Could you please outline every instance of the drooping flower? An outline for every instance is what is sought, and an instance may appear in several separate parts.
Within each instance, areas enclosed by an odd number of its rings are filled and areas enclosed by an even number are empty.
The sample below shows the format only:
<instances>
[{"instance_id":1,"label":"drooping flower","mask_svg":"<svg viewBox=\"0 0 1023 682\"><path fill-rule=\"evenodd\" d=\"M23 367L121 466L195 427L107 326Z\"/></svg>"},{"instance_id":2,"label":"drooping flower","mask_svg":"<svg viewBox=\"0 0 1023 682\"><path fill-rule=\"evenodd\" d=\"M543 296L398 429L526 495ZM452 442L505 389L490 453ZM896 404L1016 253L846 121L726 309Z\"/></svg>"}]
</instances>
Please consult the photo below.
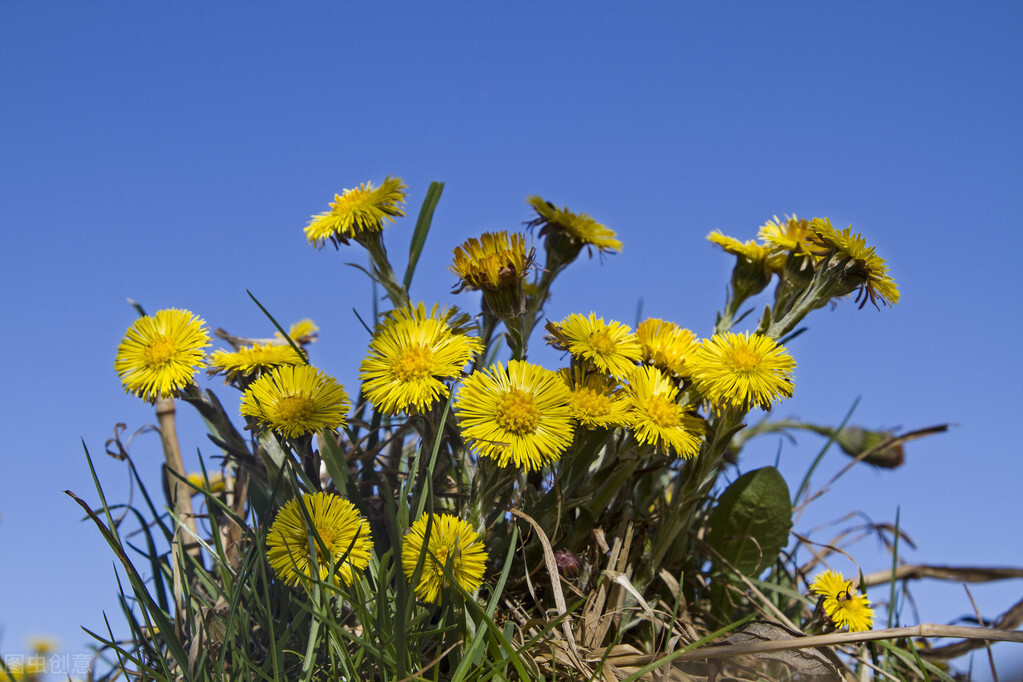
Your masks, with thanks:
<instances>
[{"instance_id":1,"label":"drooping flower","mask_svg":"<svg viewBox=\"0 0 1023 682\"><path fill-rule=\"evenodd\" d=\"M836 627L848 627L850 632L866 631L871 629L874 615L869 598L865 595L857 595L852 581L847 581L842 574L831 570L827 570L815 578L810 588L812 592L824 598L823 606L826 613Z\"/></svg>"},{"instance_id":2,"label":"drooping flower","mask_svg":"<svg viewBox=\"0 0 1023 682\"><path fill-rule=\"evenodd\" d=\"M447 514L423 514L414 523L404 537L401 552L403 571L410 581L414 579L417 565L422 561L419 577L414 589L420 599L428 603L436 603L441 600L442 592L453 586L445 573L446 568L455 583L467 592L472 593L482 585L487 555L483 541L468 522Z\"/></svg>"},{"instance_id":3,"label":"drooping flower","mask_svg":"<svg viewBox=\"0 0 1023 682\"><path fill-rule=\"evenodd\" d=\"M747 410L755 406L768 411L773 402L781 397L791 397L793 389L792 374L796 364L785 348L768 337L758 334L723 332L703 341L698 351L694 354L690 365L692 377L699 391L716 406L728 406Z\"/></svg>"},{"instance_id":4,"label":"drooping flower","mask_svg":"<svg viewBox=\"0 0 1023 682\"><path fill-rule=\"evenodd\" d=\"M455 407L464 438L473 441L473 449L481 456L495 459L501 467L510 463L527 471L539 469L549 462L556 461L571 443L574 431L569 406L571 395L567 386L557 373L523 361L511 360L506 369L500 362L484 370L476 371L466 378L458 392Z\"/></svg>"},{"instance_id":5,"label":"drooping flower","mask_svg":"<svg viewBox=\"0 0 1023 682\"><path fill-rule=\"evenodd\" d=\"M569 410L572 416L585 428L613 428L625 425L628 402L617 381L603 374L593 372L587 373L583 367L576 366L560 370L559 374L571 391Z\"/></svg>"},{"instance_id":6,"label":"drooping flower","mask_svg":"<svg viewBox=\"0 0 1023 682\"><path fill-rule=\"evenodd\" d=\"M357 188L344 190L342 195L335 194L335 200L330 203L331 210L314 216L304 230L307 240L318 247L322 246L328 238L336 244L344 243L364 232L378 232L383 230L385 220L393 223L395 217L404 216L404 206L407 187L400 178L387 176L379 188L374 188L370 182L363 183Z\"/></svg>"},{"instance_id":7,"label":"drooping flower","mask_svg":"<svg viewBox=\"0 0 1023 682\"><path fill-rule=\"evenodd\" d=\"M772 255L772 250L769 246L757 244L753 239L742 242L732 237L725 235L717 229L707 235L707 239L727 252L743 258L752 263L758 264L772 270L778 270L783 263L783 259Z\"/></svg>"},{"instance_id":8,"label":"drooping flower","mask_svg":"<svg viewBox=\"0 0 1023 682\"><path fill-rule=\"evenodd\" d=\"M812 249L816 255L821 257L834 256L840 259L851 258L855 266L845 271L850 280L850 288L859 290L856 301L863 307L868 301L877 307L878 301L887 305L894 305L901 299L897 285L888 273L888 267L885 260L876 255L874 247L868 247L861 234L851 233L851 225L840 232L833 227L828 219L813 218L810 225L811 235L809 239Z\"/></svg>"},{"instance_id":9,"label":"drooping flower","mask_svg":"<svg viewBox=\"0 0 1023 682\"><path fill-rule=\"evenodd\" d=\"M216 350L212 353L208 362L209 366L208 372L211 376L217 374L223 374L228 382L239 376L250 376L277 366L305 364L306 360L297 354L290 345L271 343L262 345L255 343L251 346L244 346L235 351Z\"/></svg>"},{"instance_id":10,"label":"drooping flower","mask_svg":"<svg viewBox=\"0 0 1023 682\"><path fill-rule=\"evenodd\" d=\"M455 292L465 289L481 291L488 306L495 315L506 319L521 315L525 308L524 279L532 266L535 254L534 249L526 246L524 234L501 232L483 233L479 239L471 238L454 249L454 262L449 268L461 281Z\"/></svg>"},{"instance_id":11,"label":"drooping flower","mask_svg":"<svg viewBox=\"0 0 1023 682\"><path fill-rule=\"evenodd\" d=\"M415 307L392 310L377 327L370 345L369 355L361 362L360 376L367 397L382 413L395 414L404 411L424 412L437 401L449 395L449 389L445 381L460 376L465 365L483 349L481 341L453 325L454 309L440 309L435 305L428 314L422 302Z\"/></svg>"},{"instance_id":12,"label":"drooping flower","mask_svg":"<svg viewBox=\"0 0 1023 682\"><path fill-rule=\"evenodd\" d=\"M321 581L339 584L338 577L345 585L351 585L357 573L363 571L368 564L373 545L370 526L351 502L334 494L319 492L291 500L279 511L267 535L266 544L269 563L275 574L288 585L298 586L303 579L316 577ZM299 505L303 505L312 527L308 526ZM310 534L312 540L314 552L310 552Z\"/></svg>"},{"instance_id":13,"label":"drooping flower","mask_svg":"<svg viewBox=\"0 0 1023 682\"><path fill-rule=\"evenodd\" d=\"M638 443L653 445L658 452L669 453L688 459L695 457L699 452L705 432L705 424L701 419L693 415L689 407L678 403L678 388L673 381L656 367L646 366L637 368L630 376L626 388L626 393L629 403L627 423Z\"/></svg>"},{"instance_id":14,"label":"drooping flower","mask_svg":"<svg viewBox=\"0 0 1023 682\"><path fill-rule=\"evenodd\" d=\"M241 415L255 418L265 426L287 437L294 437L344 425L350 403L345 390L335 379L309 365L277 366L253 382L246 390L241 402Z\"/></svg>"},{"instance_id":15,"label":"drooping flower","mask_svg":"<svg viewBox=\"0 0 1023 682\"><path fill-rule=\"evenodd\" d=\"M167 309L158 311L155 315L140 317L130 326L118 348L114 366L120 377L126 392L153 403L160 396L171 397L193 382L195 374L204 362L204 348L209 345L209 336L204 327L205 321L186 310Z\"/></svg>"},{"instance_id":16,"label":"drooping flower","mask_svg":"<svg viewBox=\"0 0 1023 682\"><path fill-rule=\"evenodd\" d=\"M548 322L546 328L549 333L546 341L552 346L561 350L567 350L574 356L593 365L598 370L620 379L630 374L642 357L642 348L636 335L628 326L616 321L605 323L603 318L598 318L592 311L588 317L573 313L560 323Z\"/></svg>"},{"instance_id":17,"label":"drooping flower","mask_svg":"<svg viewBox=\"0 0 1023 682\"><path fill-rule=\"evenodd\" d=\"M595 247L602 253L622 251L622 243L616 237L616 233L586 214L576 214L565 208L560 209L538 196L532 195L527 200L537 213L537 217L529 222L529 226L540 226L540 236L546 235L556 241L566 241L571 243L570 248L574 247L576 252L584 246L588 248Z\"/></svg>"},{"instance_id":18,"label":"drooping flower","mask_svg":"<svg viewBox=\"0 0 1023 682\"><path fill-rule=\"evenodd\" d=\"M699 349L700 342L694 333L675 324L656 318L648 318L637 326L636 334L643 352L642 362L652 365L670 374L681 377L688 377L689 373L686 361Z\"/></svg>"}]
</instances>

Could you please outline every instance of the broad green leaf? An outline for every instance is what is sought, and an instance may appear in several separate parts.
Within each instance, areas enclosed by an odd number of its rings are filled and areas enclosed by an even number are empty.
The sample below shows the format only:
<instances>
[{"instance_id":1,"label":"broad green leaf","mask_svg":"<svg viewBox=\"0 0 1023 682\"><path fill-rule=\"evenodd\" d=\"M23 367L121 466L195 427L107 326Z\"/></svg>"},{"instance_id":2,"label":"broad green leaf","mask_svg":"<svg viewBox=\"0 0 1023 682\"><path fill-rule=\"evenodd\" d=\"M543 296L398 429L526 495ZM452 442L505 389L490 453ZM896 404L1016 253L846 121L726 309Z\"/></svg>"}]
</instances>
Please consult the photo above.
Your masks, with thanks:
<instances>
[{"instance_id":1,"label":"broad green leaf","mask_svg":"<svg viewBox=\"0 0 1023 682\"><path fill-rule=\"evenodd\" d=\"M775 562L781 550L787 543L792 524L792 508L787 483L775 467L766 467L745 473L729 486L721 496L710 518L711 529L706 542L742 574L750 577L758 575ZM716 559L717 568L723 568Z\"/></svg>"}]
</instances>

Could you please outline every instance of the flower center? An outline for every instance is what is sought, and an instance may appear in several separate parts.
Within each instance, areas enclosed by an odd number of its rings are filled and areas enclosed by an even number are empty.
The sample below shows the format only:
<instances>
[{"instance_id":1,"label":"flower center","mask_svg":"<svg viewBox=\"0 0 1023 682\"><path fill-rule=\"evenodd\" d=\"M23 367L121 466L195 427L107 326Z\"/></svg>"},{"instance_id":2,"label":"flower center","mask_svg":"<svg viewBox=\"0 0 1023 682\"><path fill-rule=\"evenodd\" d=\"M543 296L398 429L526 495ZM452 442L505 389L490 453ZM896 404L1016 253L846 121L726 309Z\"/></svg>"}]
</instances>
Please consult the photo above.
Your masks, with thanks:
<instances>
[{"instance_id":1,"label":"flower center","mask_svg":"<svg viewBox=\"0 0 1023 682\"><path fill-rule=\"evenodd\" d=\"M756 369L761 361L760 355L743 348L735 348L730 355L730 360L733 367L736 371L743 371L748 372Z\"/></svg>"},{"instance_id":2,"label":"flower center","mask_svg":"<svg viewBox=\"0 0 1023 682\"><path fill-rule=\"evenodd\" d=\"M444 569L447 565L451 551L449 547L440 547L432 551L437 560L434 566L435 574L442 578L444 574ZM459 558L457 554L451 559L451 569L453 574L457 573L459 562Z\"/></svg>"},{"instance_id":3,"label":"flower center","mask_svg":"<svg viewBox=\"0 0 1023 682\"><path fill-rule=\"evenodd\" d=\"M589 340L590 345L599 353L604 355L612 353L615 349L615 343L605 331L597 331L590 334Z\"/></svg>"},{"instance_id":4,"label":"flower center","mask_svg":"<svg viewBox=\"0 0 1023 682\"><path fill-rule=\"evenodd\" d=\"M283 398L276 403L275 410L275 420L281 423L293 424L307 421L313 414L315 410L315 403L311 398L301 395L291 395Z\"/></svg>"},{"instance_id":5,"label":"flower center","mask_svg":"<svg viewBox=\"0 0 1023 682\"><path fill-rule=\"evenodd\" d=\"M586 388L580 388L573 393L571 407L583 414L591 416L601 416L609 414L611 405L611 399L602 393L592 389Z\"/></svg>"},{"instance_id":6,"label":"flower center","mask_svg":"<svg viewBox=\"0 0 1023 682\"><path fill-rule=\"evenodd\" d=\"M391 369L395 377L402 382L425 379L430 376L433 363L433 353L429 348L421 347L414 347L403 350L399 356L392 361Z\"/></svg>"},{"instance_id":7,"label":"flower center","mask_svg":"<svg viewBox=\"0 0 1023 682\"><path fill-rule=\"evenodd\" d=\"M540 421L541 413L537 407L532 396L516 388L512 388L498 398L495 418L498 425L506 431L519 435L533 433Z\"/></svg>"},{"instance_id":8,"label":"flower center","mask_svg":"<svg viewBox=\"0 0 1023 682\"><path fill-rule=\"evenodd\" d=\"M148 344L144 351L144 355L147 365L154 366L162 365L169 361L175 354L176 348L173 342L167 337L161 337Z\"/></svg>"},{"instance_id":9,"label":"flower center","mask_svg":"<svg viewBox=\"0 0 1023 682\"><path fill-rule=\"evenodd\" d=\"M651 421L663 428L675 428L679 423L678 412L678 408L677 404L659 395L652 395L647 401L646 407L648 415Z\"/></svg>"}]
</instances>

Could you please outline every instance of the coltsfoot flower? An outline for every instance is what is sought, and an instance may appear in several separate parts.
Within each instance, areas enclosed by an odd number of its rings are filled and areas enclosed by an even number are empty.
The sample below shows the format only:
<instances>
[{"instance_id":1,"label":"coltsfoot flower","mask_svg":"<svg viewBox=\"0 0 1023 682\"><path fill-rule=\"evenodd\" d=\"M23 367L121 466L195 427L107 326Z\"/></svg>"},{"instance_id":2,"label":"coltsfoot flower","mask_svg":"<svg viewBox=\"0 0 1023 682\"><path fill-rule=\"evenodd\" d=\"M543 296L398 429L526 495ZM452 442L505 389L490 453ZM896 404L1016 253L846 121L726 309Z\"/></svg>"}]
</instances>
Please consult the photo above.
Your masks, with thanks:
<instances>
[{"instance_id":1,"label":"coltsfoot flower","mask_svg":"<svg viewBox=\"0 0 1023 682\"><path fill-rule=\"evenodd\" d=\"M525 311L524 280L534 261L535 249L527 246L523 233L494 232L483 233L479 239L471 238L454 249L454 260L449 269L460 278L460 285L455 289L456 293L464 289L481 291L488 306L495 315L505 319L516 317Z\"/></svg>"},{"instance_id":2,"label":"coltsfoot flower","mask_svg":"<svg viewBox=\"0 0 1023 682\"><path fill-rule=\"evenodd\" d=\"M812 592L824 598L823 607L830 620L838 627L848 627L850 632L871 630L874 612L866 595L856 595L852 581L847 581L842 574L831 570L828 570L816 577L810 587Z\"/></svg>"},{"instance_id":3,"label":"coltsfoot flower","mask_svg":"<svg viewBox=\"0 0 1023 682\"><path fill-rule=\"evenodd\" d=\"M254 418L260 423L286 437L296 437L328 428L334 429L344 425L350 404L348 397L342 386L332 377L309 365L278 366L253 382L246 390L241 402L241 415Z\"/></svg>"},{"instance_id":4,"label":"coltsfoot flower","mask_svg":"<svg viewBox=\"0 0 1023 682\"><path fill-rule=\"evenodd\" d=\"M510 463L527 471L540 469L548 462L556 461L571 443L574 431L569 405L571 394L569 388L556 372L522 361L511 360L506 369L500 362L484 370L476 371L466 378L458 392L455 408L464 438L473 441L473 449L481 456L495 459L501 467Z\"/></svg>"},{"instance_id":5,"label":"coltsfoot flower","mask_svg":"<svg viewBox=\"0 0 1023 682\"><path fill-rule=\"evenodd\" d=\"M885 260L876 255L874 247L868 247L862 236L852 232L849 226L840 232L833 227L828 219L814 218L810 224L811 235L808 239L815 254L821 256L835 255L839 258L851 258L855 265L848 273L851 290L859 289L856 300L862 308L868 301L877 307L878 301L887 305L894 305L901 299L897 285L888 273L888 267Z\"/></svg>"},{"instance_id":6,"label":"coltsfoot flower","mask_svg":"<svg viewBox=\"0 0 1023 682\"><path fill-rule=\"evenodd\" d=\"M625 426L627 419L628 402L617 381L603 374L594 372L587 373L583 368L575 366L560 370L559 374L571 391L569 406L570 414L585 428L612 428Z\"/></svg>"},{"instance_id":7,"label":"coltsfoot flower","mask_svg":"<svg viewBox=\"0 0 1023 682\"><path fill-rule=\"evenodd\" d=\"M251 346L242 346L236 351L217 350L210 355L208 372L210 375L223 374L229 382L239 376L251 376L277 366L305 364L306 360L299 355L290 345L271 343L263 344L255 343Z\"/></svg>"},{"instance_id":8,"label":"coltsfoot flower","mask_svg":"<svg viewBox=\"0 0 1023 682\"><path fill-rule=\"evenodd\" d=\"M204 362L204 348L210 345L204 321L187 310L166 309L157 311L155 315L140 317L130 326L118 348L114 366L120 377L126 392L153 403L159 397L173 397L183 388L193 383L195 374Z\"/></svg>"},{"instance_id":9,"label":"coltsfoot flower","mask_svg":"<svg viewBox=\"0 0 1023 682\"><path fill-rule=\"evenodd\" d=\"M275 574L288 585L297 586L305 578L317 577L321 581L338 584L338 578L347 585L351 585L356 575L368 565L373 545L369 523L360 516L355 506L349 501L334 494L318 492L291 500L279 511L268 533L266 543L268 561ZM299 506L300 502L304 506L313 528L308 527ZM312 537L315 556L310 552L310 533ZM331 575L331 562L335 570Z\"/></svg>"},{"instance_id":10,"label":"coltsfoot flower","mask_svg":"<svg viewBox=\"0 0 1023 682\"><path fill-rule=\"evenodd\" d=\"M628 326L613 320L608 323L591 312L588 317L573 313L560 323L549 322L546 326L548 332L547 343L560 350L567 350L574 356L592 365L598 370L616 378L622 379L631 373L643 356L642 348L636 335Z\"/></svg>"},{"instance_id":11,"label":"coltsfoot flower","mask_svg":"<svg viewBox=\"0 0 1023 682\"><path fill-rule=\"evenodd\" d=\"M637 326L636 334L642 350L642 362L652 365L672 375L688 378L689 373L687 361L701 346L696 334L673 323L656 318L648 318Z\"/></svg>"},{"instance_id":12,"label":"coltsfoot flower","mask_svg":"<svg viewBox=\"0 0 1023 682\"><path fill-rule=\"evenodd\" d=\"M460 376L464 367L483 347L481 341L452 326L452 319L457 311L440 309L435 305L428 314L423 303L419 303L416 307L392 310L377 327L370 345L369 355L361 362L360 376L367 397L375 407L385 414L396 414L403 411L425 411L441 398L447 398L449 391L446 381Z\"/></svg>"},{"instance_id":13,"label":"coltsfoot flower","mask_svg":"<svg viewBox=\"0 0 1023 682\"><path fill-rule=\"evenodd\" d=\"M796 364L785 348L768 337L757 334L725 332L704 340L692 359L691 373L698 390L716 406L727 406L747 410L755 406L768 411L773 402L782 397L791 397L793 389L792 374Z\"/></svg>"},{"instance_id":14,"label":"coltsfoot flower","mask_svg":"<svg viewBox=\"0 0 1023 682\"><path fill-rule=\"evenodd\" d=\"M809 220L800 220L795 214L782 220L775 216L758 229L758 238L774 250L805 255L810 254L810 240L812 236Z\"/></svg>"},{"instance_id":15,"label":"coltsfoot flower","mask_svg":"<svg viewBox=\"0 0 1023 682\"><path fill-rule=\"evenodd\" d=\"M622 251L622 243L616 237L616 233L586 214L576 214L565 208L558 209L555 205L533 194L527 200L537 213L537 217L529 222L529 226L540 226L540 236L548 235L556 241L568 241L577 253L583 247L596 247L600 253Z\"/></svg>"},{"instance_id":16,"label":"coltsfoot flower","mask_svg":"<svg viewBox=\"0 0 1023 682\"><path fill-rule=\"evenodd\" d=\"M335 194L335 200L330 203L331 210L314 216L304 230L307 241L320 248L330 238L336 246L340 243L349 244L348 240L356 237L363 232L378 232L383 230L385 220L394 223L394 218L406 215L403 208L407 187L400 178L387 176L380 187L375 188L368 182L360 184L359 188L347 189L340 195Z\"/></svg>"},{"instance_id":17,"label":"coltsfoot flower","mask_svg":"<svg viewBox=\"0 0 1023 682\"><path fill-rule=\"evenodd\" d=\"M483 541L468 522L446 514L423 514L412 526L405 536L402 544L401 557L404 573L410 581L414 578L417 565L423 557L418 583L414 587L417 597L428 603L440 602L443 591L452 586L444 572L447 567L454 582L467 592L472 593L482 585L487 555ZM425 537L429 523L429 538Z\"/></svg>"},{"instance_id":18,"label":"coltsfoot flower","mask_svg":"<svg viewBox=\"0 0 1023 682\"><path fill-rule=\"evenodd\" d=\"M658 452L669 453L688 459L695 457L699 452L705 433L705 425L703 420L693 415L688 407L678 403L678 388L672 380L657 368L648 366L638 368L631 374L626 387L626 395L629 402L627 422L637 442L653 445Z\"/></svg>"}]
</instances>

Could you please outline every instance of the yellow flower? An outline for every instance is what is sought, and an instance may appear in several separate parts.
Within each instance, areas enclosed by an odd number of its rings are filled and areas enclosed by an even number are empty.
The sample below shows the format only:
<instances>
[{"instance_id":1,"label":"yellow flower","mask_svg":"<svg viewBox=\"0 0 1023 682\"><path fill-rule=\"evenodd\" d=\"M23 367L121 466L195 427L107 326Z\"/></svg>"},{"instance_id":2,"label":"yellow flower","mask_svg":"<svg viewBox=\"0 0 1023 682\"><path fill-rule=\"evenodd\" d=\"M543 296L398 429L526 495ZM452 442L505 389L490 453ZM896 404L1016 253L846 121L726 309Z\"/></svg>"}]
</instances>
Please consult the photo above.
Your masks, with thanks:
<instances>
[{"instance_id":1,"label":"yellow flower","mask_svg":"<svg viewBox=\"0 0 1023 682\"><path fill-rule=\"evenodd\" d=\"M586 214L574 214L566 208L559 208L535 194L526 199L539 216L530 222L529 226L542 226L539 235L557 235L568 238L578 248L585 247L595 247L602 253L622 250L622 243L616 239L616 233Z\"/></svg>"},{"instance_id":2,"label":"yellow flower","mask_svg":"<svg viewBox=\"0 0 1023 682\"><path fill-rule=\"evenodd\" d=\"M422 557L419 580L415 587L416 595L426 603L437 603L441 597L441 591L452 586L445 573L445 568L449 569L451 577L458 586L470 593L476 591L482 584L486 561L488 556L481 539L468 522L446 514L423 514L412 526L403 539L401 556L404 573L410 581L414 578L417 565ZM429 523L429 538L425 537Z\"/></svg>"},{"instance_id":3,"label":"yellow flower","mask_svg":"<svg viewBox=\"0 0 1023 682\"><path fill-rule=\"evenodd\" d=\"M304 319L291 325L289 329L288 336L297 344L303 345L316 340L317 334L319 330L318 326L309 318ZM275 337L286 344L286 340L280 332L275 332Z\"/></svg>"},{"instance_id":4,"label":"yellow flower","mask_svg":"<svg viewBox=\"0 0 1023 682\"><path fill-rule=\"evenodd\" d=\"M351 585L357 572L361 572L368 564L373 545L369 523L361 517L353 504L337 495L319 492L300 498L312 527L311 532L299 507L299 499L292 499L278 513L268 533L266 543L268 561L275 574L287 584L297 586L303 578L316 578L338 584L338 575L345 585ZM310 552L310 533L315 552ZM313 572L314 558L317 565L317 572ZM331 562L336 570L331 575Z\"/></svg>"},{"instance_id":5,"label":"yellow flower","mask_svg":"<svg viewBox=\"0 0 1023 682\"><path fill-rule=\"evenodd\" d=\"M785 348L768 337L757 334L724 332L702 342L700 349L694 355L690 366L693 378L699 391L716 406L729 406L747 410L755 406L768 411L773 401L781 397L791 397L793 389L791 374L796 364Z\"/></svg>"},{"instance_id":6,"label":"yellow flower","mask_svg":"<svg viewBox=\"0 0 1023 682\"><path fill-rule=\"evenodd\" d=\"M233 352L222 350L215 351L210 355L208 372L211 376L219 373L224 375L228 382L239 376L250 376L277 366L305 364L306 360L297 354L293 348L289 345L270 343L262 345L255 343L250 347L244 346Z\"/></svg>"},{"instance_id":7,"label":"yellow flower","mask_svg":"<svg viewBox=\"0 0 1023 682\"><path fill-rule=\"evenodd\" d=\"M686 362L699 348L700 342L692 331L680 327L673 323L654 318L649 318L638 325L636 332L643 354L642 360L647 364L652 365L668 373L681 377L686 377L690 374Z\"/></svg>"},{"instance_id":8,"label":"yellow flower","mask_svg":"<svg viewBox=\"0 0 1023 682\"><path fill-rule=\"evenodd\" d=\"M678 389L668 376L655 367L640 367L630 376L626 389L629 405L627 421L637 442L644 444L652 444L657 452L670 453L688 459L695 457L699 452L705 429L704 421L691 414L687 407L678 403Z\"/></svg>"},{"instance_id":9,"label":"yellow flower","mask_svg":"<svg viewBox=\"0 0 1023 682\"><path fill-rule=\"evenodd\" d=\"M809 221L798 219L796 215L786 216L785 220L780 220L775 216L758 229L758 237L767 245L775 249L796 254L810 254L810 239L812 235L810 228Z\"/></svg>"},{"instance_id":10,"label":"yellow flower","mask_svg":"<svg viewBox=\"0 0 1023 682\"><path fill-rule=\"evenodd\" d=\"M900 299L898 287L888 274L888 268L885 260L876 255L875 248L867 246L861 235L851 232L851 225L840 232L833 227L828 219L813 218L810 228L812 233L809 239L818 256L834 255L841 259L848 258L854 260L855 266L849 273L854 287L860 289L856 301L860 303L861 308L869 301L877 307L878 300L885 304L896 304Z\"/></svg>"},{"instance_id":11,"label":"yellow flower","mask_svg":"<svg viewBox=\"0 0 1023 682\"><path fill-rule=\"evenodd\" d=\"M556 461L572 441L573 429L569 408L570 390L556 373L526 362L511 360L506 370L500 362L485 370L475 372L465 379L459 390L455 406L464 439L475 441L473 447L480 456L495 459L501 467L511 463L528 471L539 469L549 462Z\"/></svg>"},{"instance_id":12,"label":"yellow flower","mask_svg":"<svg viewBox=\"0 0 1023 682\"><path fill-rule=\"evenodd\" d=\"M193 377L204 361L204 348L209 345L209 337L203 326L206 322L186 310L167 309L158 311L154 316L141 316L130 326L117 350L114 366L126 391L152 403L160 396L171 397L193 382Z\"/></svg>"},{"instance_id":13,"label":"yellow flower","mask_svg":"<svg viewBox=\"0 0 1023 682\"><path fill-rule=\"evenodd\" d=\"M209 475L208 479L204 479L202 472L192 472L188 474L186 478L189 483L200 490L204 490L214 494L226 491L226 482L223 473L218 471ZM198 491L193 491L193 495L198 493Z\"/></svg>"},{"instance_id":14,"label":"yellow flower","mask_svg":"<svg viewBox=\"0 0 1023 682\"><path fill-rule=\"evenodd\" d=\"M727 252L746 259L752 263L758 264L773 270L778 270L783 264L783 259L776 256L772 257L772 250L769 246L757 244L753 239L741 242L734 238L725 235L716 229L707 235L707 239Z\"/></svg>"},{"instance_id":15,"label":"yellow flower","mask_svg":"<svg viewBox=\"0 0 1023 682\"><path fill-rule=\"evenodd\" d=\"M577 366L560 370L559 374L571 391L569 406L570 413L581 425L590 429L598 427L613 428L625 425L628 403L617 382L603 374L595 373L586 373L584 369Z\"/></svg>"},{"instance_id":16,"label":"yellow flower","mask_svg":"<svg viewBox=\"0 0 1023 682\"><path fill-rule=\"evenodd\" d=\"M451 325L455 310L439 310L436 304L428 314L422 302L414 308L392 310L375 330L368 355L361 363L360 376L367 397L378 410L392 415L402 411L425 411L440 398L447 398L449 390L444 380L460 377L463 367L484 348L479 339L469 336Z\"/></svg>"},{"instance_id":17,"label":"yellow flower","mask_svg":"<svg viewBox=\"0 0 1023 682\"><path fill-rule=\"evenodd\" d=\"M354 189L345 189L342 195L335 194L335 201L330 203L331 210L312 217L310 222L304 229L305 235L310 243L321 248L328 237L337 245L357 236L362 232L378 232L383 230L385 220L393 223L395 217L405 216L404 207L407 186L398 178L387 176L379 188L373 188L372 184L367 182Z\"/></svg>"},{"instance_id":18,"label":"yellow flower","mask_svg":"<svg viewBox=\"0 0 1023 682\"><path fill-rule=\"evenodd\" d=\"M333 378L308 365L276 367L253 382L247 389L242 399L241 414L255 419L265 426L287 437L295 437L327 428L334 429L345 424L345 418L350 405L348 397L342 386Z\"/></svg>"},{"instance_id":19,"label":"yellow flower","mask_svg":"<svg viewBox=\"0 0 1023 682\"><path fill-rule=\"evenodd\" d=\"M579 314L571 314L559 324L548 322L546 328L549 333L547 340L549 344L561 350L568 350L572 355L590 363L600 371L620 379L630 374L642 357L642 348L637 337L628 326L616 321L605 323L603 318L597 318L592 311L587 318Z\"/></svg>"},{"instance_id":20,"label":"yellow flower","mask_svg":"<svg viewBox=\"0 0 1023 682\"><path fill-rule=\"evenodd\" d=\"M463 281L463 286L470 289L495 291L521 285L522 280L533 260L533 250L526 247L524 234L502 231L494 233L483 233L478 240L472 237L454 250L454 263L448 268Z\"/></svg>"},{"instance_id":21,"label":"yellow flower","mask_svg":"<svg viewBox=\"0 0 1023 682\"><path fill-rule=\"evenodd\" d=\"M823 608L836 627L848 627L850 632L866 631L872 629L873 617L873 610L870 606L870 600L864 595L856 595L852 581L846 581L842 574L831 570L827 570L815 578L810 588L812 592L824 598Z\"/></svg>"}]
</instances>

